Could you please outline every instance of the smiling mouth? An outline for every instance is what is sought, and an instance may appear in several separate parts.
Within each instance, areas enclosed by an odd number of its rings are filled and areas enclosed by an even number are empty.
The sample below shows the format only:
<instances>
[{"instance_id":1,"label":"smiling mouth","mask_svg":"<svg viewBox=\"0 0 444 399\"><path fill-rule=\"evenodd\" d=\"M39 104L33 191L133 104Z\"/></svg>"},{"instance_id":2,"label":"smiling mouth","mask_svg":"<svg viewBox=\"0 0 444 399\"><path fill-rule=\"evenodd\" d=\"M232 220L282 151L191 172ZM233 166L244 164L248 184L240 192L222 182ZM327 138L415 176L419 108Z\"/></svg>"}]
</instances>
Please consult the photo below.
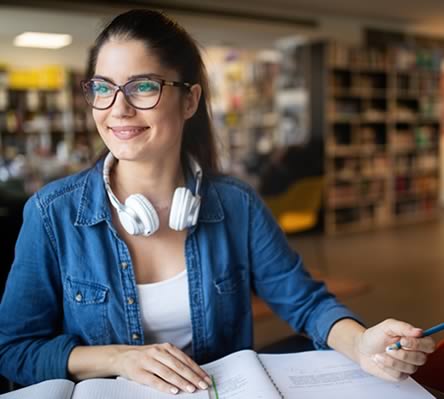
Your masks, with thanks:
<instances>
[{"instance_id":1,"label":"smiling mouth","mask_svg":"<svg viewBox=\"0 0 444 399\"><path fill-rule=\"evenodd\" d=\"M109 129L113 134L115 136L120 139L125 140L127 140L135 137L147 130L150 128L148 127L123 126L125 127L109 127Z\"/></svg>"}]
</instances>

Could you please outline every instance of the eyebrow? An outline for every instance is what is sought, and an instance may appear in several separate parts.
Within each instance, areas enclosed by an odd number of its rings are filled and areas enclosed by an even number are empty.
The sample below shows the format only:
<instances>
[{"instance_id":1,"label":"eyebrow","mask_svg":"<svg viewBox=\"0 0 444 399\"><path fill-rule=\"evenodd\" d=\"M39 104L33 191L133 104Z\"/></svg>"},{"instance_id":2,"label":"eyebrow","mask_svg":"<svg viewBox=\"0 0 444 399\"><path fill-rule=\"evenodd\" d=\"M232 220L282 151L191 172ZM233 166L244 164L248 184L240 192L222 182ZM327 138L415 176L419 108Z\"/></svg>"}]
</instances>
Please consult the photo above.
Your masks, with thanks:
<instances>
[{"instance_id":1,"label":"eyebrow","mask_svg":"<svg viewBox=\"0 0 444 399\"><path fill-rule=\"evenodd\" d=\"M145 74L133 75L129 76L129 80L141 78L152 78L152 77L156 78L163 79L162 76L154 73L147 73L149 74Z\"/></svg>"},{"instance_id":2,"label":"eyebrow","mask_svg":"<svg viewBox=\"0 0 444 399\"><path fill-rule=\"evenodd\" d=\"M128 81L131 80L142 78L155 78L162 79L164 78L160 75L152 73L148 73L144 74L132 75L128 77ZM100 75L94 75L93 78L100 79L107 81L114 84L116 83L110 78Z\"/></svg>"}]
</instances>

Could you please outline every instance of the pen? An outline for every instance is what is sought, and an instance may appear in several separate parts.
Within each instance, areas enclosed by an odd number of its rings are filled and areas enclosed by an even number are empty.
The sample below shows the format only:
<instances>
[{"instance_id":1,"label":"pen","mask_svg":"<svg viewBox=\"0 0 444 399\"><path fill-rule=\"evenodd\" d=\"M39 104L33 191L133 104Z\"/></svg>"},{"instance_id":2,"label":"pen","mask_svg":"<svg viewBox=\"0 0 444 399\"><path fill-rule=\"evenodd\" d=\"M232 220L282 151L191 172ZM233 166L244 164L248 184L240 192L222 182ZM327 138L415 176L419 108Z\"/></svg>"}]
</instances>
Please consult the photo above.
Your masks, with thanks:
<instances>
[{"instance_id":1,"label":"pen","mask_svg":"<svg viewBox=\"0 0 444 399\"><path fill-rule=\"evenodd\" d=\"M424 331L422 335L422 337L425 337L431 335L440 331L444 330L444 322ZM401 349L401 345L400 341L397 342L387 347L386 350L389 351Z\"/></svg>"},{"instance_id":2,"label":"pen","mask_svg":"<svg viewBox=\"0 0 444 399\"><path fill-rule=\"evenodd\" d=\"M215 380L213 375L211 375L211 377L213 389L215 393L215 399L219 399L219 397L216 385Z\"/></svg>"}]
</instances>

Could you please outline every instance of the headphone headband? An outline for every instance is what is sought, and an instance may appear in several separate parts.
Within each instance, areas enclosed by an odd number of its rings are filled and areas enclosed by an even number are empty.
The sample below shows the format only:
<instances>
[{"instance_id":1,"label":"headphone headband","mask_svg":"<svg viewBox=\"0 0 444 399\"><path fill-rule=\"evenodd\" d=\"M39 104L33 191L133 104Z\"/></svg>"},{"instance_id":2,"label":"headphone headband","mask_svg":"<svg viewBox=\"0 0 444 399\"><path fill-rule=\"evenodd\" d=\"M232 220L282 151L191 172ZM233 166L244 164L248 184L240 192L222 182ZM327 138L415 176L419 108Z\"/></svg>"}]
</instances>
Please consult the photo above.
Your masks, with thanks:
<instances>
[{"instance_id":1,"label":"headphone headband","mask_svg":"<svg viewBox=\"0 0 444 399\"><path fill-rule=\"evenodd\" d=\"M123 210L123 206L114 194L111 189L110 184L110 171L115 161L114 155L110 152L109 152L106 157L104 161L103 172L103 179L105 184L105 188L111 203L115 207L119 210Z\"/></svg>"},{"instance_id":2,"label":"headphone headband","mask_svg":"<svg viewBox=\"0 0 444 399\"><path fill-rule=\"evenodd\" d=\"M105 158L103 166L103 178L106 191L112 206L117 209L120 220L127 232L133 235L138 235L142 234L148 236L154 233L159 227L159 218L152 204L142 194L133 194L127 198L124 204L120 202L111 189L110 176L110 172L115 161L113 154L110 151ZM189 165L195 179L195 191L194 195L185 187L176 188L171 204L169 226L173 229L179 231L196 224L200 207L201 198L199 194L202 181L202 170L199 164L191 157L188 157Z\"/></svg>"},{"instance_id":3,"label":"headphone headband","mask_svg":"<svg viewBox=\"0 0 444 399\"><path fill-rule=\"evenodd\" d=\"M110 173L111 169L115 162L115 158L110 151L105 158L104 162L103 171L103 177L105 185L106 190L110 198L110 200L117 208L122 205L112 191L110 185ZM196 182L194 196L200 198L199 192L202 181L202 170L199 164L190 156L188 158L189 164Z\"/></svg>"}]
</instances>

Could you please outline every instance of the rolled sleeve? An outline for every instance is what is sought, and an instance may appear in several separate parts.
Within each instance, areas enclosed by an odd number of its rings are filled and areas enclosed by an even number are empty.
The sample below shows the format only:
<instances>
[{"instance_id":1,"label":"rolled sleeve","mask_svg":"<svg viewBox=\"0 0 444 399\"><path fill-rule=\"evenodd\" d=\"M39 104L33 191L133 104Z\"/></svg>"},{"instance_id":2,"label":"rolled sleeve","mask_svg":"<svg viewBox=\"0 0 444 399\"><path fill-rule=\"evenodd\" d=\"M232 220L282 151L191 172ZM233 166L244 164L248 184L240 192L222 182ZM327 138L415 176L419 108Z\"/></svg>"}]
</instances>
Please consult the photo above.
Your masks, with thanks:
<instances>
[{"instance_id":1,"label":"rolled sleeve","mask_svg":"<svg viewBox=\"0 0 444 399\"><path fill-rule=\"evenodd\" d=\"M351 311L346 307L341 304L334 298L330 298L325 300L313 310L306 324L305 329L312 339L313 342L316 349L328 349L327 340L332 327L339 321L343 319L352 319L356 321L360 324L363 324L361 320Z\"/></svg>"}]
</instances>

